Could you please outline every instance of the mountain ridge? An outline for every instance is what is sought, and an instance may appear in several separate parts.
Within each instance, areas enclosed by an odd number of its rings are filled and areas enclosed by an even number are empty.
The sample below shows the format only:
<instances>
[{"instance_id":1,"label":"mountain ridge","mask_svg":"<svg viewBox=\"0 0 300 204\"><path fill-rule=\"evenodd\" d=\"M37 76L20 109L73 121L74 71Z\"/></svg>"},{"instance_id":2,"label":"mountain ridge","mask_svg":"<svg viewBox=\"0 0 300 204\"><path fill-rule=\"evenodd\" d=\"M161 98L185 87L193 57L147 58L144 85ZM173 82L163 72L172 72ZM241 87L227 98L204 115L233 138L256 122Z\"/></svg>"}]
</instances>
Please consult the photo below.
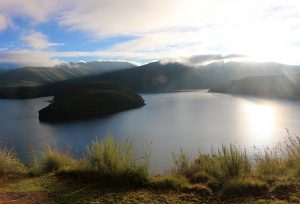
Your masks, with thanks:
<instances>
[{"instance_id":1,"label":"mountain ridge","mask_svg":"<svg viewBox=\"0 0 300 204\"><path fill-rule=\"evenodd\" d=\"M52 67L27 67L9 70L0 72L0 86L4 87L27 86L34 86L43 85L47 83L55 82L64 80L86 76L96 74L112 71L131 68L136 66L132 64L127 62L93 61L92 62L82 63L66 63Z\"/></svg>"}]
</instances>

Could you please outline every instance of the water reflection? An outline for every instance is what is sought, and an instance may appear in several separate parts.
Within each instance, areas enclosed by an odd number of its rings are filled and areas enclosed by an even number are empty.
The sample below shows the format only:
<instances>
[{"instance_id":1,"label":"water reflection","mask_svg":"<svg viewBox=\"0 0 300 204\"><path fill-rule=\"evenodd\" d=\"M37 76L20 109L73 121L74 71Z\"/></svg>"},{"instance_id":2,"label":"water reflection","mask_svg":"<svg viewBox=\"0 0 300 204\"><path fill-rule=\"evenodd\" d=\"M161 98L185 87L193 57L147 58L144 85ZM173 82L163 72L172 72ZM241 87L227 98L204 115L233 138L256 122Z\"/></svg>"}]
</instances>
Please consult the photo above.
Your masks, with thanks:
<instances>
[{"instance_id":1,"label":"water reflection","mask_svg":"<svg viewBox=\"0 0 300 204\"><path fill-rule=\"evenodd\" d=\"M300 103L296 101L272 100L265 100L253 97L244 97L208 93L204 90L201 91L157 94L147 94L143 95L147 105L139 109L132 110L93 120L58 124L52 124L38 123L38 110L47 105L44 98L23 101L9 100L0 100L0 142L13 146L23 158L27 155L30 147L40 149L48 144L61 148L71 147L75 156L85 152L86 148L95 137L102 137L109 133L118 139L129 137L134 139L137 148L141 149L142 145L151 143L151 165L153 170L162 170L169 165L172 157L171 153L183 149L195 154L199 149L203 152L209 152L211 147L218 147L222 145L234 144L251 151L254 146L271 146L285 139L287 127L293 133L300 133Z\"/></svg>"},{"instance_id":2,"label":"water reflection","mask_svg":"<svg viewBox=\"0 0 300 204\"><path fill-rule=\"evenodd\" d=\"M249 102L245 102L244 101L243 106L244 111L242 113L241 117L243 121L243 127L247 128L247 132L252 135L251 136L251 142L254 144L267 144L269 141L271 144L272 137L274 137L278 115L276 114L275 113L275 108L271 105L273 104L264 104Z\"/></svg>"}]
</instances>

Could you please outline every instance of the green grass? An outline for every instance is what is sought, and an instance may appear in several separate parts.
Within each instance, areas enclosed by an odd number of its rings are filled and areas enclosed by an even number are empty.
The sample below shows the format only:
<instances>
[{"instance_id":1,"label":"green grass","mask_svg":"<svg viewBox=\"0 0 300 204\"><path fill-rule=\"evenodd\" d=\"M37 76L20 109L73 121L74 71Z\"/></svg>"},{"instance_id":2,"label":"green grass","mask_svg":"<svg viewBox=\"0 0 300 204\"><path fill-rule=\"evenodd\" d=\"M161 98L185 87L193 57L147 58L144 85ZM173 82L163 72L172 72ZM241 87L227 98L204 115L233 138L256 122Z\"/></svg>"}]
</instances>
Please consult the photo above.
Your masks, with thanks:
<instances>
[{"instance_id":1,"label":"green grass","mask_svg":"<svg viewBox=\"0 0 300 204\"><path fill-rule=\"evenodd\" d=\"M73 170L77 168L78 166L78 161L74 159L70 153L68 152L64 152L48 148L43 154L39 165L37 166L40 166L40 171L41 169L42 173L47 173L57 171L64 171Z\"/></svg>"},{"instance_id":2,"label":"green grass","mask_svg":"<svg viewBox=\"0 0 300 204\"><path fill-rule=\"evenodd\" d=\"M138 174L142 177L148 177L148 163L145 161L144 163L140 164L137 163L136 155L134 154L134 150L133 143L127 140L122 144L117 142L112 136L108 136L101 140L95 139L97 140L93 141L91 146L88 150L88 158L90 162L92 170L100 173L98 174L109 175Z\"/></svg>"},{"instance_id":3,"label":"green grass","mask_svg":"<svg viewBox=\"0 0 300 204\"><path fill-rule=\"evenodd\" d=\"M174 164L172 168L172 172L178 175L184 176L188 178L191 182L198 183L206 183L214 181L215 185L219 185L215 182L222 184L228 180L235 178L249 176L251 169L250 161L247 156L246 152L240 150L231 144L229 147L224 146L217 150L212 149L210 154L203 154L199 152L195 160L191 162L189 157L187 153L181 150L180 154L173 154L173 158Z\"/></svg>"},{"instance_id":4,"label":"green grass","mask_svg":"<svg viewBox=\"0 0 300 204\"><path fill-rule=\"evenodd\" d=\"M0 150L0 176L11 174L22 174L26 173L26 168L24 164L18 159L14 151L13 150L9 150L4 148L5 149Z\"/></svg>"}]
</instances>

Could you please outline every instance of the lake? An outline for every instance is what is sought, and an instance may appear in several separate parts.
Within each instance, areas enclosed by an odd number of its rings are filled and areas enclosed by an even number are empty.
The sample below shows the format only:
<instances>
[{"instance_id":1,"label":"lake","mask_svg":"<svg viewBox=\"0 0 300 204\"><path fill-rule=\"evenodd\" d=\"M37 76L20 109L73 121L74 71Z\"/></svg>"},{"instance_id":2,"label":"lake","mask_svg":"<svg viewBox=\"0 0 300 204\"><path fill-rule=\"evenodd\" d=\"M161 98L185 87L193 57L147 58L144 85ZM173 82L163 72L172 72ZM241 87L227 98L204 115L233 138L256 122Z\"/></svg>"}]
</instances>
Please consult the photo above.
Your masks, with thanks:
<instances>
[{"instance_id":1,"label":"lake","mask_svg":"<svg viewBox=\"0 0 300 204\"><path fill-rule=\"evenodd\" d=\"M300 134L300 102L287 100L272 100L253 97L226 95L226 94L209 93L205 90L198 90L172 93L148 94L142 95L146 103L144 107L92 120L54 124L40 123L38 119L38 110L46 106L50 97L26 100L0 100L0 139L2 146L13 147L21 158L25 160L29 159L28 153L33 149L40 150L50 145L64 149L71 149L74 155L78 156L85 152L86 146L90 144L91 140L110 134L119 139L132 138L136 145L138 156L145 148L151 150L151 168L153 172L161 171L170 165L173 152L178 152L181 148L195 155L199 149L203 152L209 152L211 146L218 147L224 144L234 144L246 149L251 155L254 150L254 145L258 148L265 146L273 146L287 138L287 128L291 134Z\"/></svg>"}]
</instances>

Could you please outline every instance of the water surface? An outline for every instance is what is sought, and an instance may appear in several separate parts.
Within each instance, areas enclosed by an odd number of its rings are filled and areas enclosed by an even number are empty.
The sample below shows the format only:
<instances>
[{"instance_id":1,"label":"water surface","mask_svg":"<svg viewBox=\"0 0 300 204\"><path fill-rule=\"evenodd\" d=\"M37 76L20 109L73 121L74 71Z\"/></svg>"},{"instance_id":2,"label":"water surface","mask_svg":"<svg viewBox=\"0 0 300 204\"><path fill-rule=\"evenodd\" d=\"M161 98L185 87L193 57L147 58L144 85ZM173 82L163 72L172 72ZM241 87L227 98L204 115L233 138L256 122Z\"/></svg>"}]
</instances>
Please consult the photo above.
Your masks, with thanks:
<instances>
[{"instance_id":1,"label":"water surface","mask_svg":"<svg viewBox=\"0 0 300 204\"><path fill-rule=\"evenodd\" d=\"M46 106L50 97L27 100L0 100L0 141L6 146L13 147L24 160L28 159L28 152L33 149L39 150L48 146L55 146L59 148L70 148L76 156L83 153L90 141L96 137L100 138L107 134L111 134L120 139L129 137L134 139L139 154L146 145L150 146L151 154L151 168L155 171L160 171L170 164L171 153L184 149L193 154L199 149L203 152L208 152L212 146L218 147L223 144L234 144L246 149L252 154L254 145L259 148L263 146L273 146L287 137L286 128L293 134L300 134L300 103L296 101L282 100L273 100L250 97L210 93L205 90L155 94L146 94L142 95L147 105L141 108L119 113L109 116L87 121L71 122L55 124L40 123L38 119L38 110Z\"/></svg>"}]
</instances>

